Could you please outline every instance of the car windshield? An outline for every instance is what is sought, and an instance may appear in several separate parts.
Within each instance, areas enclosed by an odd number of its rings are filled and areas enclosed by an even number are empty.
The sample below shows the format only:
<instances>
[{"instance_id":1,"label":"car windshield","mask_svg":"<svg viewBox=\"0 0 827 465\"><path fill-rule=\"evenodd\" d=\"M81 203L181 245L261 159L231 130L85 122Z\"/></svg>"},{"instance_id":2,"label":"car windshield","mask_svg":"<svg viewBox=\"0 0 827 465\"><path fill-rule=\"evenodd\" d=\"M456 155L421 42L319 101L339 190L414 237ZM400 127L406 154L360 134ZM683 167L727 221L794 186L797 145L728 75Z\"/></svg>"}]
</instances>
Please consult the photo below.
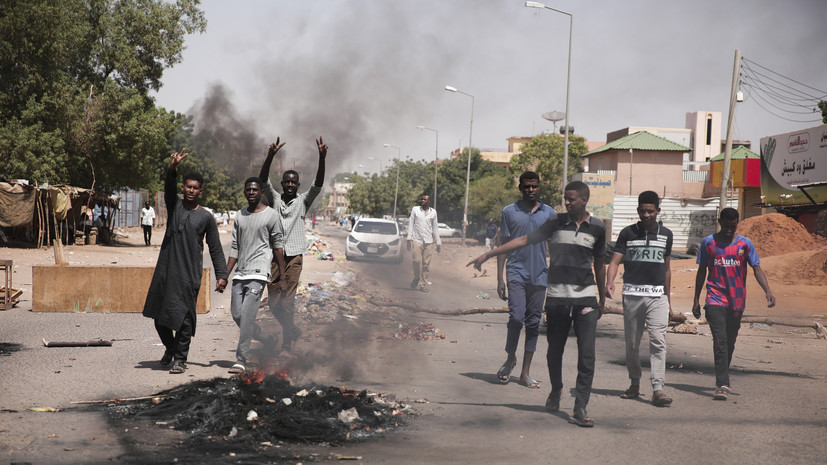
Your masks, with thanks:
<instances>
[{"instance_id":1,"label":"car windshield","mask_svg":"<svg viewBox=\"0 0 827 465\"><path fill-rule=\"evenodd\" d=\"M396 235L397 233L396 225L392 223L365 221L359 221L356 225L354 232L375 234Z\"/></svg>"}]
</instances>

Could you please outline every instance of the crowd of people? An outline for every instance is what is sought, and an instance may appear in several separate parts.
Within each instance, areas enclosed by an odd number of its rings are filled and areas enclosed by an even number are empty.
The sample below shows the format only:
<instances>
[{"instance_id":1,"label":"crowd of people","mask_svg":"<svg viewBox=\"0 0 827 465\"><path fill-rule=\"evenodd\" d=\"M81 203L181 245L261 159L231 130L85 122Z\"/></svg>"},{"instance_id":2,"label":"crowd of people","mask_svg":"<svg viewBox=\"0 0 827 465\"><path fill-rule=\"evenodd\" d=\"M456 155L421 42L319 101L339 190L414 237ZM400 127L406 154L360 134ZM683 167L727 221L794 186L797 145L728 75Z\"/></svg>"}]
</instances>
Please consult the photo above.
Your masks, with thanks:
<instances>
[{"instance_id":1,"label":"crowd of people","mask_svg":"<svg viewBox=\"0 0 827 465\"><path fill-rule=\"evenodd\" d=\"M525 327L524 356L518 383L531 388L540 388L540 383L530 377L529 372L543 309L547 318L547 362L551 388L544 407L550 412L559 412L563 389L562 356L572 325L576 336L578 353L574 408L568 422L589 428L596 422L587 413L595 367L595 339L597 322L604 312L606 298L614 296L619 264L624 264L622 296L627 369L631 384L620 396L626 400L640 397L641 365L638 351L644 328L648 331L650 359L651 403L659 407L668 407L674 400L665 392L666 346L665 336L672 310L670 305L672 232L656 220L661 208L657 192L645 191L638 196L638 222L623 228L618 237L608 266L603 262L606 251L606 228L603 222L588 213L589 187L581 181L573 181L564 187L565 212L557 214L537 199L539 176L529 171L519 177L520 201L504 208L499 233L503 245L487 251L467 264L479 269L489 259L496 256L498 261L497 288L499 297L508 301L509 313L505 351L508 357L497 373L500 382L507 383L517 362L516 351L520 334ZM745 305L747 266L751 266L771 308L776 304L752 241L736 233L739 217L737 209L723 208L719 217L720 230L702 240L697 260L698 267L693 310L695 318L701 318L700 294L706 287L705 314L712 333L715 370L715 400L726 400L731 388L729 369Z\"/></svg>"},{"instance_id":2,"label":"crowd of people","mask_svg":"<svg viewBox=\"0 0 827 465\"><path fill-rule=\"evenodd\" d=\"M621 229L608 264L604 262L607 232L605 224L586 210L590 195L588 184L575 180L564 187L565 212L557 213L539 200L540 176L528 170L519 177L520 200L503 208L499 226L491 219L487 225L485 253L467 263L479 270L484 262L497 256L497 295L508 302L509 312L505 347L506 359L495 374L502 383L508 383L516 366L520 334L525 330L523 357L517 383L539 390L543 384L531 377L530 370L544 312L547 320L547 365L551 387L545 406L549 412L559 412L563 394L562 358L570 329L574 328L578 352L574 407L569 422L588 428L596 422L587 413L595 368L595 344L597 324L604 312L606 297L613 298L620 264L624 264L622 296L627 370L631 385L620 396L627 400L641 396L641 368L639 349L644 329L648 332L652 404L664 408L674 401L665 391L666 331L673 312L670 304L672 232L656 219L661 210L658 194L648 190L637 196L639 221ZM272 160L285 143L271 144L258 176L246 179L243 193L249 205L236 213L228 262L224 257L214 216L198 204L205 180L197 173L185 174L181 188L183 199L176 194L177 166L188 154L183 150L172 155L166 178L164 198L168 214L167 227L143 312L152 319L165 349L161 362L172 373L184 373L190 344L196 328L195 304L201 281L203 244L206 239L216 276L216 290L223 293L232 272L231 314L240 332L232 374L247 371L251 340L259 340L267 353L277 353L278 336L265 333L255 321L263 291L267 288L269 309L282 326L281 355L288 356L302 332L294 322L295 296L302 270L307 213L323 186L327 149L321 137L316 142L319 157L315 183L306 191L299 194L299 174L292 169L282 173L280 194L268 179ZM751 266L771 308L776 303L751 240L736 233L740 215L734 208L723 208L719 217L720 231L703 239L699 251L693 314L701 318L700 295L706 287L705 313L713 336L716 400L726 400L731 388L729 369L745 305L747 266ZM430 206L430 196L424 193L410 213L406 243L412 255L412 288L428 293L430 261L434 251L442 251L436 210ZM141 216L145 241L149 244L154 213L147 202Z\"/></svg>"}]
</instances>

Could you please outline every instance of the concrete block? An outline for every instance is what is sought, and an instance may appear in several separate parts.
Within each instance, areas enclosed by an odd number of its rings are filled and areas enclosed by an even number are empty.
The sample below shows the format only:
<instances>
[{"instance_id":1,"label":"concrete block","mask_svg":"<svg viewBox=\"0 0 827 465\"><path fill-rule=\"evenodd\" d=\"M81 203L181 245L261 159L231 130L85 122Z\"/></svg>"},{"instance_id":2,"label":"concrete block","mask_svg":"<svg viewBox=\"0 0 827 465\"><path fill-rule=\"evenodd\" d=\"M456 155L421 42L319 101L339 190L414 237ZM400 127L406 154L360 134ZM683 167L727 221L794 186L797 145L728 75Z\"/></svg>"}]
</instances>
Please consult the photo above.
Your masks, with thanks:
<instances>
[{"instance_id":1,"label":"concrete block","mask_svg":"<svg viewBox=\"0 0 827 465\"><path fill-rule=\"evenodd\" d=\"M33 296L32 311L39 312L80 312L115 313L142 312L155 267L113 266L32 266L32 292ZM197 313L207 313L211 306L211 268L204 268L196 308Z\"/></svg>"}]
</instances>

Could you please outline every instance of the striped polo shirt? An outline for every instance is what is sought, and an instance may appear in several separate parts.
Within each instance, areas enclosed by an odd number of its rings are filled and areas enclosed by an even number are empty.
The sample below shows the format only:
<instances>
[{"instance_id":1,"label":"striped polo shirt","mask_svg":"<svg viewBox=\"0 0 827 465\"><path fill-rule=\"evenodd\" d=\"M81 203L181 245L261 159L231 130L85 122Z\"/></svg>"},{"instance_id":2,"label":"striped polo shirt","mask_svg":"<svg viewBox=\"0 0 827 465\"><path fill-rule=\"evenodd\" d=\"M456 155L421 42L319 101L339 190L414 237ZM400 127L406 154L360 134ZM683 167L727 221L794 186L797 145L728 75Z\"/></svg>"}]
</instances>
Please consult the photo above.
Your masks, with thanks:
<instances>
[{"instance_id":1,"label":"striped polo shirt","mask_svg":"<svg viewBox=\"0 0 827 465\"><path fill-rule=\"evenodd\" d=\"M594 258L605 255L605 224L600 220L591 216L579 225L570 219L568 213L560 213L546 221L536 230L528 234L528 243L534 244L547 239L549 243L550 264L548 275L548 297L545 305L598 306L597 288L593 270Z\"/></svg>"}]
</instances>

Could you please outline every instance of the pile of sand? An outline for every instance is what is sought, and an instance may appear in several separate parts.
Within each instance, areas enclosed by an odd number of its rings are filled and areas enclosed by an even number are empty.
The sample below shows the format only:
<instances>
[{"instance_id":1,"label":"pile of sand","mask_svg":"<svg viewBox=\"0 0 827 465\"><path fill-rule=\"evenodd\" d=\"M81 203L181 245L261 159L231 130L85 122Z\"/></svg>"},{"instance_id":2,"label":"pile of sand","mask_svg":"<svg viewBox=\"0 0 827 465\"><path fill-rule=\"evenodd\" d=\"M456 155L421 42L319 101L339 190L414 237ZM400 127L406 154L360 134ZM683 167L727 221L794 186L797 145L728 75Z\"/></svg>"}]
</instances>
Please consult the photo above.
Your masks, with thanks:
<instances>
[{"instance_id":1,"label":"pile of sand","mask_svg":"<svg viewBox=\"0 0 827 465\"><path fill-rule=\"evenodd\" d=\"M827 246L827 241L823 238L809 233L803 225L791 218L779 213L773 213L765 215L745 219L739 223L737 233L748 238L753 242L760 257L779 255L795 252L815 250Z\"/></svg>"},{"instance_id":2,"label":"pile of sand","mask_svg":"<svg viewBox=\"0 0 827 465\"><path fill-rule=\"evenodd\" d=\"M827 283L827 247L814 251L795 252L789 254L776 256L761 260L761 266L771 283L778 283L790 285L823 286Z\"/></svg>"}]
</instances>

